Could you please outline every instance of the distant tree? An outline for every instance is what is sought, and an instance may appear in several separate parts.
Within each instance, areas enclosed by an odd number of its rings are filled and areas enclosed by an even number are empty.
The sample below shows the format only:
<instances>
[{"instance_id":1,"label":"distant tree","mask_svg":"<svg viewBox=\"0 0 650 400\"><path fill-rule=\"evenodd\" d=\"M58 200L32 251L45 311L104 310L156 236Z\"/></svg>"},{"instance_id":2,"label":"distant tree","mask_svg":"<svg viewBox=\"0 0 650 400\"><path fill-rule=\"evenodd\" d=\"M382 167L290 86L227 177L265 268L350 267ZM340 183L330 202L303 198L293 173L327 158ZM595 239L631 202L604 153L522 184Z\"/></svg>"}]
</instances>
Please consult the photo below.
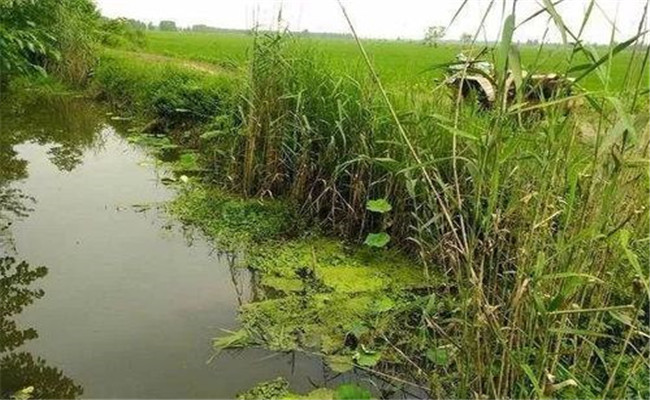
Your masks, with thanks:
<instances>
[{"instance_id":1,"label":"distant tree","mask_svg":"<svg viewBox=\"0 0 650 400\"><path fill-rule=\"evenodd\" d=\"M159 24L159 29L162 31L176 31L177 29L176 24L174 21L168 20L161 20Z\"/></svg>"},{"instance_id":2,"label":"distant tree","mask_svg":"<svg viewBox=\"0 0 650 400\"><path fill-rule=\"evenodd\" d=\"M430 26L427 30L424 41L425 44L430 46L437 47L439 42L444 36L446 32L444 26Z\"/></svg>"},{"instance_id":3,"label":"distant tree","mask_svg":"<svg viewBox=\"0 0 650 400\"><path fill-rule=\"evenodd\" d=\"M151 22L150 21L147 25L147 30L154 30L156 29L155 25Z\"/></svg>"},{"instance_id":4,"label":"distant tree","mask_svg":"<svg viewBox=\"0 0 650 400\"><path fill-rule=\"evenodd\" d=\"M463 44L467 45L471 43L473 38L472 34L466 32L466 33L461 34L461 35L460 39Z\"/></svg>"}]
</instances>

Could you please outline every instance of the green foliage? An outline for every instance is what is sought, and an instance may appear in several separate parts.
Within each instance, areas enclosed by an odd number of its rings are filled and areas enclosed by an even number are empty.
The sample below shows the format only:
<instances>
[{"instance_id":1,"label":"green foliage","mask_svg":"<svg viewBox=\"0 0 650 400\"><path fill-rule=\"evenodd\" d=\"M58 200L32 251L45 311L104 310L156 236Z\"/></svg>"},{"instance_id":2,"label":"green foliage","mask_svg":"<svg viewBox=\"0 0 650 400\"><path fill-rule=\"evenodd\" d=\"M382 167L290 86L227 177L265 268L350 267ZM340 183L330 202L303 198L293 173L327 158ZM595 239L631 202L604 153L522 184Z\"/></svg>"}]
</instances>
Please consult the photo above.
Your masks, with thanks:
<instances>
[{"instance_id":1,"label":"green foliage","mask_svg":"<svg viewBox=\"0 0 650 400\"><path fill-rule=\"evenodd\" d=\"M48 72L54 73L69 83L78 84L85 82L89 70L94 62L94 52L97 39L97 29L99 18L94 3L89 0L1 0L0 4L0 46L2 77L5 86L11 77L37 73L44 74Z\"/></svg>"},{"instance_id":2,"label":"green foliage","mask_svg":"<svg viewBox=\"0 0 650 400\"><path fill-rule=\"evenodd\" d=\"M140 22L135 20L124 18L108 19L110 18L102 18L100 29L100 40L102 44L112 47L133 50L140 49L146 45L146 38L144 34L145 26Z\"/></svg>"},{"instance_id":3,"label":"green foliage","mask_svg":"<svg viewBox=\"0 0 650 400\"><path fill-rule=\"evenodd\" d=\"M384 247L388 244L390 240L390 236L384 232L378 233L372 233L368 234L364 242L367 246L374 247L380 248Z\"/></svg>"},{"instance_id":4,"label":"green foliage","mask_svg":"<svg viewBox=\"0 0 650 400\"><path fill-rule=\"evenodd\" d=\"M194 70L168 60L151 60L163 62L148 62L135 58L132 54L116 50L104 50L101 61L96 70L95 77L95 89L105 98L122 108L159 118L172 127L184 124L206 122L218 115L231 113L235 110L234 101L236 97L238 79L227 74Z\"/></svg>"},{"instance_id":5,"label":"green foliage","mask_svg":"<svg viewBox=\"0 0 650 400\"><path fill-rule=\"evenodd\" d=\"M427 351L426 356L430 361L437 365L446 366L449 362L449 357L448 352L446 348L432 348Z\"/></svg>"},{"instance_id":6,"label":"green foliage","mask_svg":"<svg viewBox=\"0 0 650 400\"><path fill-rule=\"evenodd\" d=\"M249 251L247 264L261 275L262 288L272 288L260 292L261 299L241 307L241 321L250 341L270 349L284 351L300 349L315 350L327 355L326 361L332 370L341 372L351 369L355 364L364 367L374 367L385 357L393 357L389 352L378 351L385 346L385 335L399 323L394 311L410 296L409 291L416 288L431 287L436 284L432 279L428 279L403 255L393 251L369 251L361 247L346 248L339 241L317 237L280 243L270 243L256 247ZM226 336L220 343L227 343L230 336Z\"/></svg>"},{"instance_id":7,"label":"green foliage","mask_svg":"<svg viewBox=\"0 0 650 400\"><path fill-rule=\"evenodd\" d=\"M175 21L169 20L161 20L159 24L159 30L162 31L176 31L177 29Z\"/></svg>"},{"instance_id":8,"label":"green foliage","mask_svg":"<svg viewBox=\"0 0 650 400\"><path fill-rule=\"evenodd\" d=\"M385 199L377 199L375 200L369 200L366 205L366 209L370 211L383 214L388 212L392 210L392 207L390 203Z\"/></svg>"},{"instance_id":9,"label":"green foliage","mask_svg":"<svg viewBox=\"0 0 650 400\"><path fill-rule=\"evenodd\" d=\"M277 290L284 293L299 292L303 291L305 287L302 280L298 278L290 278L278 276L270 275L264 275L261 281L261 285L267 287Z\"/></svg>"},{"instance_id":10,"label":"green foliage","mask_svg":"<svg viewBox=\"0 0 650 400\"><path fill-rule=\"evenodd\" d=\"M232 332L226 331L227 335L223 335L213 340L213 348L218 352L226 349L243 348L253 344L248 332L243 329Z\"/></svg>"}]
</instances>

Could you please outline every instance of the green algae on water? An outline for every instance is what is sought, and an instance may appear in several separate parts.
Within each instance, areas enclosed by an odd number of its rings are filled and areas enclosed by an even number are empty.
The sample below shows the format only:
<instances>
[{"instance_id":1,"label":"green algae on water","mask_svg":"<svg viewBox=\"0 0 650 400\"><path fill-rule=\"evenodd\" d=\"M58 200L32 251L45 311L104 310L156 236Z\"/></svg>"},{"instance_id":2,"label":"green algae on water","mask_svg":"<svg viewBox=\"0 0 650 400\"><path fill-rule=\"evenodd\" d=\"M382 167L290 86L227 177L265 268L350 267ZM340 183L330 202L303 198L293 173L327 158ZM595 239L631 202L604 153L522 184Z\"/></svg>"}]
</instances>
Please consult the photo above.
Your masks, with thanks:
<instances>
[{"instance_id":1,"label":"green algae on water","mask_svg":"<svg viewBox=\"0 0 650 400\"><path fill-rule=\"evenodd\" d=\"M300 399L311 400L318 400L371 399L371 392L364 388L354 384L344 384L340 385L334 389L326 388L317 388L305 394L299 394L291 392L289 382L281 376L276 379L259 383L252 388L245 392L238 394L237 399L242 400L296 400Z\"/></svg>"},{"instance_id":2,"label":"green algae on water","mask_svg":"<svg viewBox=\"0 0 650 400\"><path fill-rule=\"evenodd\" d=\"M396 328L397 310L408 301L413 290L434 286L439 281L427 278L417 264L398 252L382 249L367 249L356 246L349 246L338 240L316 236L279 243L268 243L252 250L248 260L249 266L260 274L262 286L274 290L262 292L261 300L244 305L239 309L242 325L254 342L274 351L306 350L321 353L334 371L344 371L355 365L371 367L379 363L384 355L385 336L389 330Z\"/></svg>"},{"instance_id":3,"label":"green algae on water","mask_svg":"<svg viewBox=\"0 0 650 400\"><path fill-rule=\"evenodd\" d=\"M290 208L281 202L272 200L263 201L243 199L229 195L222 191L190 183L182 187L177 197L169 204L168 208L171 213L185 223L198 227L209 237L215 240L218 246L223 250L234 250L247 247L247 245L285 236L295 231L295 227L298 223L297 218Z\"/></svg>"}]
</instances>

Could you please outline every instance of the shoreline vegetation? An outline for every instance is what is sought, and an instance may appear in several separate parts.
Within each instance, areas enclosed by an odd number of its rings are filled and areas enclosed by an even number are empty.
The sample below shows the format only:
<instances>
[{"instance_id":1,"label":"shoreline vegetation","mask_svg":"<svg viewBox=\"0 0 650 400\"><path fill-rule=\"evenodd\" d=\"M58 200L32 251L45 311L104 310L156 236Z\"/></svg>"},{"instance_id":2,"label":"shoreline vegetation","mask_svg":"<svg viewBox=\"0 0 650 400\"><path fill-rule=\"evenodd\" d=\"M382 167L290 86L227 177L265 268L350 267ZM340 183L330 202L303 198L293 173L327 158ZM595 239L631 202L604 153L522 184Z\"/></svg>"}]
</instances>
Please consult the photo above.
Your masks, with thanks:
<instances>
[{"instance_id":1,"label":"shoreline vegetation","mask_svg":"<svg viewBox=\"0 0 650 400\"><path fill-rule=\"evenodd\" d=\"M648 46L641 44L646 32L605 49L583 45L579 32L570 31L549 1L541 13L551 18L568 41L565 45L516 46L511 36L525 16L505 17L502 39L484 49L482 43L446 44L433 48L412 42L360 41L349 38L302 37L285 32L220 33L142 32L132 21L102 19L87 0L52 1L53 17L42 15L41 2L0 0L3 65L0 95L27 99L73 91L112 105L132 126L131 142L146 146L174 171L179 194L167 207L170 214L214 240L218 249L239 254L241 266L253 270L259 282L260 299L240 308L241 327L214 338L215 351L258 345L276 351L302 351L320 355L335 374L356 368L391 384L385 393L405 388L435 398L645 398L649 397L649 198ZM570 73L577 80L576 105L567 110L567 98L556 97L534 105L521 103L485 110L442 84L440 65L451 61L460 51L493 61L498 79L497 95L503 98L505 77L518 71ZM370 393L354 384L295 396L281 378L254 387L240 398L367 398ZM54 31L67 33L60 38L52 37Z\"/></svg>"}]
</instances>

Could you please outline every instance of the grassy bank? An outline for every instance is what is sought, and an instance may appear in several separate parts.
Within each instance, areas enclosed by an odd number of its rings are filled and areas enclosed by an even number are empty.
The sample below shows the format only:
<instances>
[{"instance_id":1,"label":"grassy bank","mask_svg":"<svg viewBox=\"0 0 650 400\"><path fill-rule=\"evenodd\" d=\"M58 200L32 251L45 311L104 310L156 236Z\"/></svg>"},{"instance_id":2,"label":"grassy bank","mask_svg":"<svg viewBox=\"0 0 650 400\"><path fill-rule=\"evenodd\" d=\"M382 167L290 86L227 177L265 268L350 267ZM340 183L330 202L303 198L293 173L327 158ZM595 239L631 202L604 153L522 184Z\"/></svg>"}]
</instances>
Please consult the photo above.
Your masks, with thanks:
<instances>
[{"instance_id":1,"label":"grassy bank","mask_svg":"<svg viewBox=\"0 0 650 400\"><path fill-rule=\"evenodd\" d=\"M201 70L175 61L162 58L151 58L141 57L134 53L108 49L103 49L93 80L93 87L99 97L111 103L122 111L133 116L137 115L143 118L154 119L162 126L156 128L161 132L178 128L184 125L194 125L207 122L218 116L235 114L240 77L217 69Z\"/></svg>"}]
</instances>

